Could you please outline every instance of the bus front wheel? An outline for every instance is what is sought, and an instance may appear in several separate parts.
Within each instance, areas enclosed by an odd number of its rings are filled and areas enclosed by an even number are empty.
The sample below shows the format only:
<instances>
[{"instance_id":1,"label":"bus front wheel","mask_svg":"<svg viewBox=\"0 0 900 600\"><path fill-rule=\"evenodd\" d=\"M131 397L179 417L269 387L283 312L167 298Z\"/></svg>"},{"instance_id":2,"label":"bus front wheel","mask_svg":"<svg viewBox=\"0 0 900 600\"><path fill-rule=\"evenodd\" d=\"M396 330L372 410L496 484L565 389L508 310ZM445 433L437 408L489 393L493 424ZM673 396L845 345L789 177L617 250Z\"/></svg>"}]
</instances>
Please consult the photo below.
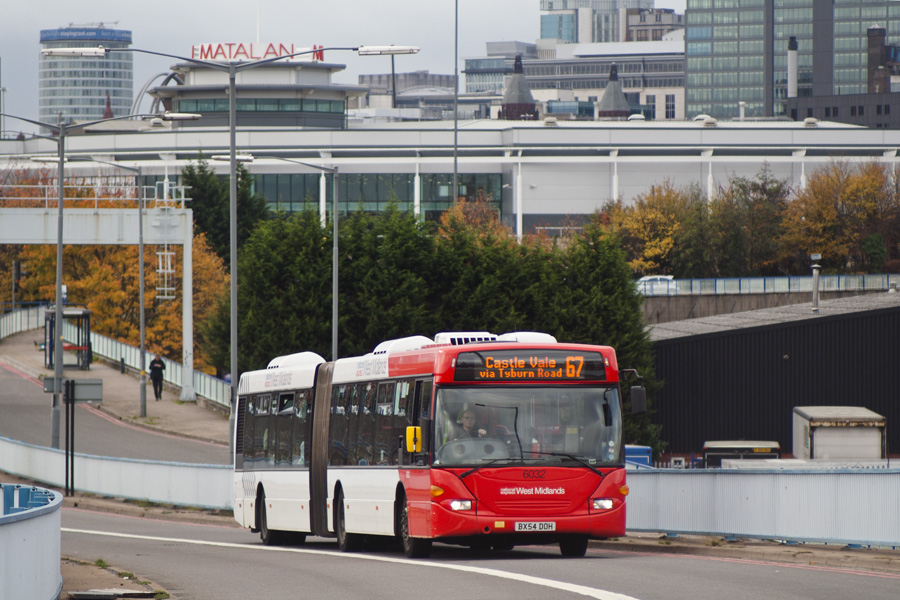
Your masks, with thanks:
<instances>
[{"instance_id":1,"label":"bus front wheel","mask_svg":"<svg viewBox=\"0 0 900 600\"><path fill-rule=\"evenodd\" d=\"M587 536L571 536L560 540L559 545L562 556L567 557L581 557L585 556L588 545L588 540Z\"/></svg>"},{"instance_id":2,"label":"bus front wheel","mask_svg":"<svg viewBox=\"0 0 900 600\"><path fill-rule=\"evenodd\" d=\"M409 528L408 507L403 497L399 508L400 534L402 544L405 555L409 558L427 558L431 555L432 541L429 539L411 537L409 533Z\"/></svg>"},{"instance_id":3,"label":"bus front wheel","mask_svg":"<svg viewBox=\"0 0 900 600\"><path fill-rule=\"evenodd\" d=\"M340 490L335 499L335 506L334 527L339 547L342 552L355 552L361 550L363 539L361 535L346 532L345 515L345 506L343 494Z\"/></svg>"}]
</instances>

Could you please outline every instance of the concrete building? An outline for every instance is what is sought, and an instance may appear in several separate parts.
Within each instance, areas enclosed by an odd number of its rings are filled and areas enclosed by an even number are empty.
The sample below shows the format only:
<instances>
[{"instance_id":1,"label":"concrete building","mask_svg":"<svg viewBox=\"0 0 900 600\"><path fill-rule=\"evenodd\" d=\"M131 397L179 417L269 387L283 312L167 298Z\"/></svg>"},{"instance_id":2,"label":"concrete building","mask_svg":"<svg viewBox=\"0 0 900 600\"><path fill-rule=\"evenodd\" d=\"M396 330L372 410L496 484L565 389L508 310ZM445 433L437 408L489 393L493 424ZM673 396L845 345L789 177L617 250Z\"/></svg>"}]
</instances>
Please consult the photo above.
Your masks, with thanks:
<instances>
[{"instance_id":1,"label":"concrete building","mask_svg":"<svg viewBox=\"0 0 900 600\"><path fill-rule=\"evenodd\" d=\"M670 32L684 29L684 15L675 13L673 9L635 9L625 9L626 19L626 38L620 41L662 41Z\"/></svg>"},{"instance_id":2,"label":"concrete building","mask_svg":"<svg viewBox=\"0 0 900 600\"><path fill-rule=\"evenodd\" d=\"M895 87L892 83L900 69L900 46L886 44L886 30L882 27L874 25L867 29L867 62L866 66L867 88L863 93L798 96L796 92L795 72L790 66L797 63L793 56L797 50L795 41L789 42L788 59L788 92L785 101L785 114L794 121L812 118L836 121L874 128L900 128L900 94L894 91Z\"/></svg>"},{"instance_id":3,"label":"concrete building","mask_svg":"<svg viewBox=\"0 0 900 600\"><path fill-rule=\"evenodd\" d=\"M483 194L493 202L505 223L524 233L540 228L559 228L585 218L616 197L628 202L668 179L676 187L698 185L709 197L735 177L754 178L766 164L772 176L800 188L810 173L837 160L877 161L896 168L900 131L862 128L832 123L721 121L506 121L483 119L458 122L458 163L461 194L471 199ZM340 168L339 211L384 210L391 202L426 219L437 219L453 202L450 191L454 165L453 123L445 121L352 125L342 129L270 124L264 127L240 124L238 131L239 152L256 158L245 165L255 177L256 190L264 195L272 208L289 212L308 209L325 213L331 211L331 175L290 160ZM203 126L205 117L194 124L177 128L142 126L130 130L93 128L88 134L67 136L67 177L130 176L114 167L90 162L95 157L139 168L148 186L166 177L176 178L191 161L228 153L229 134L226 125ZM0 140L0 170L35 169L29 157L55 156L56 144L49 139ZM208 165L221 175L228 174L228 161L210 161ZM56 188L52 181L43 193L54 198Z\"/></svg>"},{"instance_id":4,"label":"concrete building","mask_svg":"<svg viewBox=\"0 0 900 600\"><path fill-rule=\"evenodd\" d=\"M615 64L618 69L618 79L629 105L636 111L644 111L648 119L685 119L684 83L684 42L677 40L584 44L542 44L534 48L540 58L527 54L522 55L525 79L536 100L543 102L587 103L586 114L592 119L594 103L601 99L608 84L611 67ZM509 57L507 53L513 47L493 46L488 44L488 57L465 60L466 91L495 91L496 82L503 80L511 74L515 57ZM470 73L480 83L469 85Z\"/></svg>"},{"instance_id":5,"label":"concrete building","mask_svg":"<svg viewBox=\"0 0 900 600\"><path fill-rule=\"evenodd\" d=\"M39 56L39 120L49 123L56 123L61 112L63 120L89 120L103 118L108 98L111 111L114 116L130 115L134 95L133 88L133 67L132 52L112 52L102 58ZM62 47L95 47L99 45L113 49L130 47L132 40L132 32L127 30L109 29L101 23L95 26L72 26L56 29L40 30L40 41L43 49Z\"/></svg>"},{"instance_id":6,"label":"concrete building","mask_svg":"<svg viewBox=\"0 0 900 600\"><path fill-rule=\"evenodd\" d=\"M704 114L717 118L737 117L741 101L748 117L784 117L788 77L788 40L794 36L798 44L797 80L799 97L859 94L867 92L867 28L874 23L886 27L888 44L900 43L900 3L886 0L797 0L774 3L768 0L733 0L721 3L708 0L686 0L686 100L688 117Z\"/></svg>"}]
</instances>

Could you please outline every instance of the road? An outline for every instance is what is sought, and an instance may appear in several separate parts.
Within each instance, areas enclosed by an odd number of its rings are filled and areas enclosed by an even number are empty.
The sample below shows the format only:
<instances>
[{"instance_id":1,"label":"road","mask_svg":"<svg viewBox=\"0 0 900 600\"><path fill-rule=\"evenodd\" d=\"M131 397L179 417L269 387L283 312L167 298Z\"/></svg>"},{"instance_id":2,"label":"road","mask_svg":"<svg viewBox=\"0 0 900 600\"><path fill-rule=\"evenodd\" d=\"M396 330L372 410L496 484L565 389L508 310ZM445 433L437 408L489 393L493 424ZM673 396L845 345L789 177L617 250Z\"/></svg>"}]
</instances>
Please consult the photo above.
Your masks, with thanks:
<instances>
[{"instance_id":1,"label":"road","mask_svg":"<svg viewBox=\"0 0 900 600\"><path fill-rule=\"evenodd\" d=\"M206 464L230 464L230 454L226 446L155 432L117 420L88 405L78 404L75 411L74 446L76 453L138 459ZM49 446L51 439L51 394L45 394L39 384L0 364L0 415L6 415L0 419L0 436L42 446ZM61 409L60 447L65 448L65 412Z\"/></svg>"},{"instance_id":2,"label":"road","mask_svg":"<svg viewBox=\"0 0 900 600\"><path fill-rule=\"evenodd\" d=\"M474 557L468 549L437 545L430 561L405 560L398 548L379 553L341 554L332 540L313 538L303 546L273 548L262 546L256 535L234 527L226 516L219 524L186 524L67 508L62 511L62 554L94 563L100 557L118 569L131 571L161 584L180 600L244 600L264 592L267 598L340 598L344 600L389 600L426 595L433 600L457 600L461 597L500 600L594 598L605 600L759 600L783 600L803 598L829 600L896 598L900 574L700 556L681 556L590 548L584 559L563 559L555 547L532 547Z\"/></svg>"}]
</instances>

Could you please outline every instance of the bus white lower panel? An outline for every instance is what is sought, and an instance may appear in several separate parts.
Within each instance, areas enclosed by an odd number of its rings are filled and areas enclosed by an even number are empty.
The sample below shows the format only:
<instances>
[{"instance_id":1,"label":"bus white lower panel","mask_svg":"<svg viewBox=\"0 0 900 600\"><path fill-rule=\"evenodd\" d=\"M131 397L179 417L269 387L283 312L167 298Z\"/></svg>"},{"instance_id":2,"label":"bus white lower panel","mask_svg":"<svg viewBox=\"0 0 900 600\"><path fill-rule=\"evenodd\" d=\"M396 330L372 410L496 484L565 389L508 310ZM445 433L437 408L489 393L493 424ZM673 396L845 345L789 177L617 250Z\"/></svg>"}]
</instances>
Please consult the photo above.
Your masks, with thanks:
<instances>
[{"instance_id":1,"label":"bus white lower panel","mask_svg":"<svg viewBox=\"0 0 900 600\"><path fill-rule=\"evenodd\" d=\"M394 535L394 505L399 478L399 470L395 468L382 468L374 467L356 468L328 469L329 506L334 507L335 491L340 487L344 495L345 511L345 521L348 532L365 534ZM333 531L333 519L329 519L329 531Z\"/></svg>"},{"instance_id":2,"label":"bus white lower panel","mask_svg":"<svg viewBox=\"0 0 900 600\"><path fill-rule=\"evenodd\" d=\"M244 501L245 526L250 526L251 519L254 527L259 525L255 521L255 508L248 507L252 502L255 507L256 493L260 485L265 494L266 512L268 528L274 530L310 532L310 507L309 472L305 470L274 470L272 471L255 471L251 473L245 472L240 487L236 484L236 491L253 494ZM250 477L255 478L255 485L248 485Z\"/></svg>"}]
</instances>

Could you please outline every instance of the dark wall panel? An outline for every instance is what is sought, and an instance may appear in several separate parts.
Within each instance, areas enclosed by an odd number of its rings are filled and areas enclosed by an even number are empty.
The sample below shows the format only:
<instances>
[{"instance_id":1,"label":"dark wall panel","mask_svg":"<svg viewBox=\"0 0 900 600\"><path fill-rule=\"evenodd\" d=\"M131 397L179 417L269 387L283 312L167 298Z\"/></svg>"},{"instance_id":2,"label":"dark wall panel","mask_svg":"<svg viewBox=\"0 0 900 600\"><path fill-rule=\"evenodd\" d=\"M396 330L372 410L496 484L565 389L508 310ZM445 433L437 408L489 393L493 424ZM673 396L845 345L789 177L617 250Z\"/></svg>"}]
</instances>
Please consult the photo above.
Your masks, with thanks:
<instances>
[{"instance_id":1,"label":"dark wall panel","mask_svg":"<svg viewBox=\"0 0 900 600\"><path fill-rule=\"evenodd\" d=\"M662 426L662 438L669 443L668 450L677 453L699 452L706 440L776 440L787 453L792 449L792 416L794 406L863 406L886 417L889 449L893 453L900 453L900 310L892 309L827 317L813 317L797 322L660 341L655 344L657 374L664 386L656 398L654 421Z\"/></svg>"}]
</instances>

